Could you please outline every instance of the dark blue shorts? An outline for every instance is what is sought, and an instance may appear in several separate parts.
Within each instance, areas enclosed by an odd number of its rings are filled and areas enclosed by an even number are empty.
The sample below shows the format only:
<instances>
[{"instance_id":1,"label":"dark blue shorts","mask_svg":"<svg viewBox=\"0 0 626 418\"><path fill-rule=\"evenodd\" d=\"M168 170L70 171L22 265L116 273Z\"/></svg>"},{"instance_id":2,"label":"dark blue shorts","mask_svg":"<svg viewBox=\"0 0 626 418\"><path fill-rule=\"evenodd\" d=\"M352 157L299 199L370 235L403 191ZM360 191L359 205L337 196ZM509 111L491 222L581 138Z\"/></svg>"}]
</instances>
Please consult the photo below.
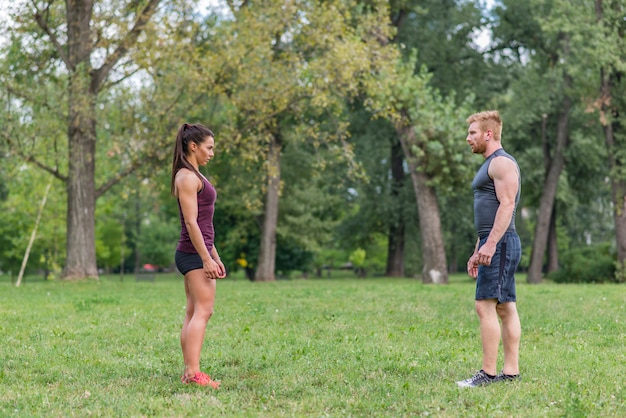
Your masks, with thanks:
<instances>
[{"instance_id":1,"label":"dark blue shorts","mask_svg":"<svg viewBox=\"0 0 626 418\"><path fill-rule=\"evenodd\" d=\"M203 269L203 263L201 257L196 253L189 253L178 251L176 251L175 256L175 261L177 269L184 275L193 270L198 269Z\"/></svg>"},{"instance_id":2,"label":"dark blue shorts","mask_svg":"<svg viewBox=\"0 0 626 418\"><path fill-rule=\"evenodd\" d=\"M497 299L499 303L516 302L515 274L521 258L521 244L519 236L516 232L507 232L496 246L496 251L489 266L479 266L476 287L475 300ZM487 236L479 241L479 247L483 245L487 238Z\"/></svg>"}]
</instances>

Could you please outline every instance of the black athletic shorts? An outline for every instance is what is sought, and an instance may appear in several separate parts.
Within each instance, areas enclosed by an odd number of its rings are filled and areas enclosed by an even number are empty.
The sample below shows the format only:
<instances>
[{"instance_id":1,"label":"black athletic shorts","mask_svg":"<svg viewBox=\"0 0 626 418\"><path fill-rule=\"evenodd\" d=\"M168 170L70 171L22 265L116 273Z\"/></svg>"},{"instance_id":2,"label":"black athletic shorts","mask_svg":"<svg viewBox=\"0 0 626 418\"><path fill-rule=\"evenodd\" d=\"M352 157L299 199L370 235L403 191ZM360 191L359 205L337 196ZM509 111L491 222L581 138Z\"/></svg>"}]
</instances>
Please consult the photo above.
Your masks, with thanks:
<instances>
[{"instance_id":1,"label":"black athletic shorts","mask_svg":"<svg viewBox=\"0 0 626 418\"><path fill-rule=\"evenodd\" d=\"M175 256L175 261L177 269L184 275L185 275L190 271L198 269L203 269L203 263L201 257L196 253L189 253L178 251L176 251Z\"/></svg>"}]
</instances>

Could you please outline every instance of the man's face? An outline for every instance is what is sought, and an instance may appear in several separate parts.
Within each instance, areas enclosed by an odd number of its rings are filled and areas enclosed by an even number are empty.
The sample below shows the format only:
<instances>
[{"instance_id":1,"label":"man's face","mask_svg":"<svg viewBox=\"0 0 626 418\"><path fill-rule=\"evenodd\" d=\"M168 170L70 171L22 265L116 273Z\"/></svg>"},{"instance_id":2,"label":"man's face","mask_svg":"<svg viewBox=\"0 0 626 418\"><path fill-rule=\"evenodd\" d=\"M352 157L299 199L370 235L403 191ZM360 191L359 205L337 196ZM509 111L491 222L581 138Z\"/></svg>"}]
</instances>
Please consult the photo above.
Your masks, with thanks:
<instances>
[{"instance_id":1,"label":"man's face","mask_svg":"<svg viewBox=\"0 0 626 418\"><path fill-rule=\"evenodd\" d=\"M482 132L478 122L474 122L470 124L468 130L468 134L466 140L468 144L471 148L473 153L479 154L483 154L486 152L487 142L487 132Z\"/></svg>"}]
</instances>

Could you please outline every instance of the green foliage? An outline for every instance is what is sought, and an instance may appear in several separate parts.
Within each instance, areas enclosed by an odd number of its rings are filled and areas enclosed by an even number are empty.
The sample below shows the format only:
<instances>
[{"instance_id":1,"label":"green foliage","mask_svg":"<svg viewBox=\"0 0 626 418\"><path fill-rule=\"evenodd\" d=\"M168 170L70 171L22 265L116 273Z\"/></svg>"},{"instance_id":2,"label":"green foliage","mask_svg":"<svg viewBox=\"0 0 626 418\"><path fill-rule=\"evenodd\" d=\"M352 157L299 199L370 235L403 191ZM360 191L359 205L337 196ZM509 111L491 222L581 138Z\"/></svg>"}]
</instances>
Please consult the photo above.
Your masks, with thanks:
<instances>
[{"instance_id":1,"label":"green foliage","mask_svg":"<svg viewBox=\"0 0 626 418\"><path fill-rule=\"evenodd\" d=\"M288 277L291 271L296 271L308 272L311 270L313 261L313 253L307 250L298 244L297 238L288 236L279 236L277 238L277 251L275 263L275 267L276 271L279 276Z\"/></svg>"},{"instance_id":2,"label":"green foliage","mask_svg":"<svg viewBox=\"0 0 626 418\"><path fill-rule=\"evenodd\" d=\"M467 261L474 250L476 242L476 233L473 221L473 194L471 188L468 183L463 189L458 191L455 195L446 195L439 197L441 212L441 217L442 227L444 231L444 243L449 266L452 271L466 271Z\"/></svg>"},{"instance_id":3,"label":"green foliage","mask_svg":"<svg viewBox=\"0 0 626 418\"><path fill-rule=\"evenodd\" d=\"M169 157L169 136L179 121L184 110L196 102L197 98L183 94L194 79L195 67L182 64L171 74L176 78L168 86L159 84L157 77L160 62L179 62L181 57L194 57L182 47L184 35L176 36L188 18L188 1L165 1L167 13L155 13L160 1L129 2L124 0L115 0L103 3L79 2L75 4L51 3L16 4L11 10L10 37L2 39L0 77L3 86L0 116L3 128L3 140L10 152L67 184L68 188L67 232L71 235L67 240L69 267L65 273L71 276L96 275L93 204L102 195L122 179L142 167L145 171ZM110 263L119 257L102 239L99 244L101 262ZM172 47L177 39L182 44ZM173 95L162 94L163 89ZM87 216L76 216L83 211Z\"/></svg>"},{"instance_id":4,"label":"green foliage","mask_svg":"<svg viewBox=\"0 0 626 418\"><path fill-rule=\"evenodd\" d=\"M621 264L618 260L615 264L615 281L619 283L625 283L626 281L626 262L621 262Z\"/></svg>"},{"instance_id":5,"label":"green foliage","mask_svg":"<svg viewBox=\"0 0 626 418\"><path fill-rule=\"evenodd\" d=\"M549 282L535 287L519 282L518 293L522 325L521 382L472 390L459 390L454 381L468 377L481 365L480 338L473 300L474 282L467 277L452 276L450 286L436 287L405 279L356 279L345 276L340 280L288 280L265 284L228 279L219 282L216 304L201 357L201 368L223 384L217 392L180 384L183 362L178 341L185 300L180 275L157 275L154 283L122 281L117 277L103 276L99 282L66 283L29 280L19 289L11 286L6 276L0 276L0 382L2 386L1 417L44 416L69 416L79 410L97 416L173 416L296 417L343 416L408 417L412 416L619 417L626 411L626 394L623 384L623 323L625 300L623 285L557 285Z\"/></svg>"},{"instance_id":6,"label":"green foliage","mask_svg":"<svg viewBox=\"0 0 626 418\"><path fill-rule=\"evenodd\" d=\"M315 254L313 264L317 271L318 276L321 276L323 267L329 270L338 269L346 263L349 259L349 255L345 249L335 248L330 243L328 246L323 248Z\"/></svg>"},{"instance_id":7,"label":"green foliage","mask_svg":"<svg viewBox=\"0 0 626 418\"><path fill-rule=\"evenodd\" d=\"M205 171L219 189L216 217L216 244L230 272L239 268L236 260L243 256L253 269L258 252L259 220L263 213L268 138L279 130L283 138L281 200L279 213L277 269L340 267L355 249L363 248L372 264L367 273L377 274L383 264L385 235L392 224L406 223L405 263L408 275L420 270L422 259L416 209L408 180L396 196L390 181L389 151L399 121L414 126L416 137L409 150L438 192L448 264L462 269L473 242L469 181L480 158L471 156L465 143L465 116L481 108L500 108L504 117L504 146L516 156L522 169L522 205L530 216L517 219L527 260L535 222L534 216L545 179L541 141L543 120L549 149L554 143L559 103L567 93L573 99L566 166L558 186L556 202L560 251L605 241L614 234L610 179L623 180L626 150L624 145L625 83L614 75L612 100L600 96L600 74L617 75L624 73L624 1L604 1L601 19L590 2L501 0L490 16L478 2L435 1L360 2L234 3L227 15L192 15L189 1L162 1L162 12L157 13L97 96L96 193L97 197L96 240L98 265L119 266L121 259L169 264L176 239L177 207L168 191L171 145L180 122L204 122L216 131L217 157ZM42 3L12 5L20 19L0 22L7 36L0 40L0 213L0 270L18 272L42 192L52 176L56 177L26 271L55 272L64 264L66 235L64 221L66 210L68 74L49 37L32 19L33 8ZM96 3L92 19L95 47L104 54L113 50L146 1ZM50 2L46 22L62 43L66 27L65 3ZM482 28L492 29L494 37L485 54L476 50L471 38ZM601 131L610 122L617 142L608 150ZM563 70L573 77L572 89L564 89ZM617 162L611 169L606 162L611 157ZM359 100L373 113L364 112ZM102 57L92 56L93 66Z\"/></svg>"},{"instance_id":8,"label":"green foliage","mask_svg":"<svg viewBox=\"0 0 626 418\"><path fill-rule=\"evenodd\" d=\"M365 250L361 248L357 248L351 253L349 257L349 261L357 268L363 268L365 264L366 256L366 252Z\"/></svg>"},{"instance_id":9,"label":"green foliage","mask_svg":"<svg viewBox=\"0 0 626 418\"><path fill-rule=\"evenodd\" d=\"M305 144L295 143L284 152L284 166L287 172L284 177L285 183L281 200L280 220L276 238L277 246L275 268L279 275L286 276L295 270L308 272L314 267L314 256L331 241L335 218L341 214L333 184L323 184L323 173L333 168L337 161L332 160L327 163L325 168L315 169L311 167L325 154L324 150L313 149ZM228 270L233 272L243 268L253 273L256 266L259 248L260 230L258 220L262 214L262 208L258 206L258 182L251 191L247 183L253 179L260 181L258 167L254 171L255 163L242 161L235 155L229 153L219 155L208 169L210 178L218 190L218 197L214 219L216 234L216 246ZM239 170L243 170L251 176L237 176ZM237 260L246 260L244 266Z\"/></svg>"},{"instance_id":10,"label":"green foliage","mask_svg":"<svg viewBox=\"0 0 626 418\"><path fill-rule=\"evenodd\" d=\"M478 3L472 1L422 0L418 2L390 2L390 13L395 24L400 27L394 40L402 53L406 56L410 55L414 49L418 51L415 67L417 73L423 66L430 75L429 84L433 89L441 92L443 96L455 97L459 103L465 100L466 95L476 95L481 103L487 102L501 87L500 78L504 78L506 74L490 63L475 43L475 35L486 26L487 18L483 15L485 11L480 9ZM402 20L395 17L402 16Z\"/></svg>"},{"instance_id":11,"label":"green foliage","mask_svg":"<svg viewBox=\"0 0 626 418\"><path fill-rule=\"evenodd\" d=\"M387 255L387 236L383 234L375 234L370 244L367 248L367 256L365 260L365 267L370 275L375 276L379 276L383 274L385 270Z\"/></svg>"},{"instance_id":12,"label":"green foliage","mask_svg":"<svg viewBox=\"0 0 626 418\"><path fill-rule=\"evenodd\" d=\"M348 132L345 120L345 102L359 94L362 81L370 77L386 49L374 34L385 36L390 31L385 22L386 8L383 2L375 2L366 8L352 2L332 1L323 3L311 2L285 4L272 2L246 3L231 8L232 18L215 25L216 37L208 44L201 42L219 56L225 104L219 117L221 134L227 140L221 145L236 158L242 167L251 171L250 177L238 176L232 181L241 183L230 189L239 189L245 206L238 214L256 218L254 222L246 221L246 232L237 227L234 239L228 238L229 254L236 259L243 252L247 261L251 259L253 248L236 237L258 237L256 222L265 215L272 220L277 211L281 216L277 234L285 242L292 242L307 253L313 253L329 242L335 216L331 208L333 197L328 187L321 187L319 172L326 170L332 157L339 157L351 166L357 166L345 141ZM281 173L280 211L275 207L263 207L266 195L277 191L267 188L267 180L271 173ZM282 154L281 159L269 159L270 144ZM290 164L289 155L302 155L301 163ZM314 156L301 153L300 146ZM329 155L327 160L319 154Z\"/></svg>"},{"instance_id":13,"label":"green foliage","mask_svg":"<svg viewBox=\"0 0 626 418\"><path fill-rule=\"evenodd\" d=\"M279 131L292 132L296 125L302 130L308 127L305 134L313 140L319 140L318 136L328 134L317 129L313 123L321 115L338 116L343 111L344 101L358 93L361 80L368 77L371 67L375 67L385 57L378 54L384 49L372 34L377 33L386 34L390 29L383 23L386 10L382 2L376 2L370 9L360 8L351 2L333 1L323 3L305 2L286 5L273 2L249 3L232 9L233 19L222 23L216 27L217 36L209 46L218 55L223 67L220 71L226 79L228 99L227 117L222 120L228 123L221 128L228 139L228 149L237 147L246 159L264 159L269 136Z\"/></svg>"},{"instance_id":14,"label":"green foliage","mask_svg":"<svg viewBox=\"0 0 626 418\"><path fill-rule=\"evenodd\" d=\"M10 272L14 275L18 274L30 239L35 225L35 221L47 186L50 181L42 172L18 161L8 161L4 166L5 171L4 182L7 192L6 200L0 201L0 264L0 270ZM64 195L61 186L58 182L53 182L48 195L25 271L30 273L41 269L45 274L58 271L58 266L63 263L65 253L64 246L65 240L64 217L65 213Z\"/></svg>"},{"instance_id":15,"label":"green foliage","mask_svg":"<svg viewBox=\"0 0 626 418\"><path fill-rule=\"evenodd\" d=\"M109 272L111 268L119 266L122 261L121 257L124 253L128 256L130 252L125 245L125 233L124 229L125 225L117 220L107 219L98 223L96 227L96 250L98 266L102 266Z\"/></svg>"},{"instance_id":16,"label":"green foliage","mask_svg":"<svg viewBox=\"0 0 626 418\"><path fill-rule=\"evenodd\" d=\"M367 108L373 111L374 115L384 117L393 121L395 126L412 126L415 134L414 138L406 138L409 155L405 157L413 160L418 170L427 174L432 186L442 193L451 193L454 188L467 186L472 177L475 165L471 159L471 154L467 152L467 145L460 138L461 133L466 131L465 118L472 113L473 94L467 95L460 104L456 103L454 91L443 97L439 92L428 85L432 76L423 67L419 73L413 73L417 60L417 51L413 52L407 60L399 59L394 67L390 66L382 69L376 84L371 86L369 91L370 97L366 102Z\"/></svg>"},{"instance_id":17,"label":"green foliage","mask_svg":"<svg viewBox=\"0 0 626 418\"><path fill-rule=\"evenodd\" d=\"M358 248L353 251L348 258L358 276L361 277L380 275L384 272L386 261L386 251L387 237L382 234L374 234L371 239L366 248Z\"/></svg>"},{"instance_id":18,"label":"green foliage","mask_svg":"<svg viewBox=\"0 0 626 418\"><path fill-rule=\"evenodd\" d=\"M174 250L178 241L180 232L180 224L178 223L157 218L147 218L142 227L142 231L137 248L142 260L141 264L150 263L162 267L172 266Z\"/></svg>"},{"instance_id":19,"label":"green foliage","mask_svg":"<svg viewBox=\"0 0 626 418\"><path fill-rule=\"evenodd\" d=\"M560 255L561 269L558 271L549 275L549 278L558 283L593 283L616 282L616 276L615 255L609 243L586 246L563 251Z\"/></svg>"},{"instance_id":20,"label":"green foliage","mask_svg":"<svg viewBox=\"0 0 626 418\"><path fill-rule=\"evenodd\" d=\"M278 235L288 238L309 252L316 253L332 243L339 219L344 216L343 195L351 177L349 164L353 157L345 155L329 144L317 145L291 137L291 144L283 151L282 166L284 174L282 176L283 184L279 215Z\"/></svg>"}]
</instances>

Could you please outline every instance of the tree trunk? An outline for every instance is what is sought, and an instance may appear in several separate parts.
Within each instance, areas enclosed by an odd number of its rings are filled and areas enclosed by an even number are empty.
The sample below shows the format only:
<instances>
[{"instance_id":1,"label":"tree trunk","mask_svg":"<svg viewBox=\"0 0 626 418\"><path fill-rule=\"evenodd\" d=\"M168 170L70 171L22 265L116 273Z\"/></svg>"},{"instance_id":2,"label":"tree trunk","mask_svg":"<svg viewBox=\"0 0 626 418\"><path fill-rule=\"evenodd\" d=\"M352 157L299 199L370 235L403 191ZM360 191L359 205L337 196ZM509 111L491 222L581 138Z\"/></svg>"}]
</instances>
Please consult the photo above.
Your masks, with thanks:
<instances>
[{"instance_id":1,"label":"tree trunk","mask_svg":"<svg viewBox=\"0 0 626 418\"><path fill-rule=\"evenodd\" d=\"M139 185L136 186L134 200L135 198L135 203L134 207L135 211L134 218L135 225L134 226L134 243L135 247L134 256L134 274L139 274L141 267L141 260L140 247L139 243L141 239L141 203L139 189Z\"/></svg>"},{"instance_id":2,"label":"tree trunk","mask_svg":"<svg viewBox=\"0 0 626 418\"><path fill-rule=\"evenodd\" d=\"M565 158L564 154L568 143L569 115L571 107L571 101L570 97L566 95L563 100L561 112L558 117L556 139L556 146L552 157L550 166L547 172L540 201L540 205L537 217L537 221L527 278L527 283L540 283L542 279L543 264L547 246L551 220L559 177L565 165ZM571 84L571 78L565 74L565 83L567 89Z\"/></svg>"},{"instance_id":3,"label":"tree trunk","mask_svg":"<svg viewBox=\"0 0 626 418\"><path fill-rule=\"evenodd\" d=\"M136 42L148 22L155 12L160 0L149 0L137 17L132 28L121 40L113 52L106 56L101 67L94 70L91 66L91 55L94 50L94 38L90 27L94 4L94 0L66 0L66 17L67 27L66 46L61 45L60 40L48 26L47 22L39 11L35 15L35 20L49 36L66 67L69 75L68 110L68 135L69 163L66 188L68 201L67 212L67 257L62 276L66 279L74 279L90 277L98 277L95 246L95 204L97 193L95 184L96 114L96 104L98 92L112 70L119 61Z\"/></svg>"},{"instance_id":4,"label":"tree trunk","mask_svg":"<svg viewBox=\"0 0 626 418\"><path fill-rule=\"evenodd\" d=\"M618 132L623 135L620 119L620 113L613 97L613 87L621 83L623 74L618 72L613 73L602 67L600 72L601 80L600 98L601 102L600 119L603 128L606 146L608 151L612 200L613 204L613 213L615 228L615 233L618 269L617 274L619 280L623 280L626 273L626 181L620 173L626 162L618 157L617 149L623 149L623 144L616 143L616 133ZM596 14L599 21L604 20L602 0L595 0ZM625 33L621 31L622 39Z\"/></svg>"},{"instance_id":5,"label":"tree trunk","mask_svg":"<svg viewBox=\"0 0 626 418\"><path fill-rule=\"evenodd\" d=\"M68 136L69 142L69 165L67 187L67 256L62 278L75 279L90 277L98 277L96 262L95 241L95 111L94 103L96 97L90 97L89 93L84 91L84 78L79 74L71 75Z\"/></svg>"},{"instance_id":6,"label":"tree trunk","mask_svg":"<svg viewBox=\"0 0 626 418\"><path fill-rule=\"evenodd\" d=\"M261 239L258 260L255 275L255 281L275 281L276 236L278 216L278 207L279 201L281 173L280 172L281 139L278 133L272 136L269 146L268 159L268 180L263 224L261 234Z\"/></svg>"},{"instance_id":7,"label":"tree trunk","mask_svg":"<svg viewBox=\"0 0 626 418\"><path fill-rule=\"evenodd\" d=\"M557 235L556 214L556 207L553 207L550 223L550 228L548 242L548 255L547 272L550 273L555 272L559 270L558 247Z\"/></svg>"},{"instance_id":8,"label":"tree trunk","mask_svg":"<svg viewBox=\"0 0 626 418\"><path fill-rule=\"evenodd\" d=\"M447 264L440 219L440 215L436 193L433 187L428 184L429 177L418 169L418 163L410 150L410 144L416 143L414 127L410 126L398 127L398 136L408 163L417 203L422 246L423 264L422 279L424 283L444 284L448 282Z\"/></svg>"},{"instance_id":9,"label":"tree trunk","mask_svg":"<svg viewBox=\"0 0 626 418\"><path fill-rule=\"evenodd\" d=\"M553 206L553 208L550 219L550 227L548 239L548 249L547 272L550 273L558 270L558 249L557 242L556 219L556 206ZM549 171L552 161L549 142L547 139L547 129L548 115L543 113L542 122L542 142L544 166L545 174Z\"/></svg>"},{"instance_id":10,"label":"tree trunk","mask_svg":"<svg viewBox=\"0 0 626 418\"><path fill-rule=\"evenodd\" d=\"M617 256L617 261L622 267L626 267L625 262L626 264L626 182L624 179L616 178L612 176L610 182L611 180L612 199L614 206L613 213L615 228L615 233ZM610 159L615 160L615 156L611 156ZM610 168L613 172L615 164ZM613 161L613 164L617 163Z\"/></svg>"},{"instance_id":11,"label":"tree trunk","mask_svg":"<svg viewBox=\"0 0 626 418\"><path fill-rule=\"evenodd\" d=\"M68 200L67 211L67 242L66 246L67 256L63 274L64 279L76 279L90 277L98 277L95 247L95 154L96 132L96 112L95 107L97 91L92 90L91 79L90 51L92 39L90 25L93 3L89 1L68 0L67 6L69 87L68 102L68 125L69 159L68 178L66 187Z\"/></svg>"},{"instance_id":12,"label":"tree trunk","mask_svg":"<svg viewBox=\"0 0 626 418\"><path fill-rule=\"evenodd\" d=\"M615 227L617 258L618 263L623 267L626 260L626 180L619 173L619 168L624 166L626 162L619 159L619 153L615 151L621 148L616 142L616 132L620 131L621 127L619 120L619 111L615 108L611 108L612 86L621 81L619 77L614 75L606 76L602 76L602 92L603 96L602 115L604 136L609 158L610 178L613 207L613 214Z\"/></svg>"},{"instance_id":13,"label":"tree trunk","mask_svg":"<svg viewBox=\"0 0 626 418\"><path fill-rule=\"evenodd\" d=\"M617 261L621 267L622 271L626 274L626 194L626 182L622 181L612 181L613 199L616 200L616 205L614 211L614 218L616 234L617 257ZM617 206L619 203L619 209Z\"/></svg>"},{"instance_id":14,"label":"tree trunk","mask_svg":"<svg viewBox=\"0 0 626 418\"><path fill-rule=\"evenodd\" d=\"M404 258L405 226L402 208L400 206L397 212L391 216L392 220L388 227L388 250L386 271L385 275L388 277L404 277ZM405 176L403 164L404 161L400 142L394 138L391 149L391 172L392 176L391 197L394 202L399 202L402 190L404 186Z\"/></svg>"}]
</instances>

